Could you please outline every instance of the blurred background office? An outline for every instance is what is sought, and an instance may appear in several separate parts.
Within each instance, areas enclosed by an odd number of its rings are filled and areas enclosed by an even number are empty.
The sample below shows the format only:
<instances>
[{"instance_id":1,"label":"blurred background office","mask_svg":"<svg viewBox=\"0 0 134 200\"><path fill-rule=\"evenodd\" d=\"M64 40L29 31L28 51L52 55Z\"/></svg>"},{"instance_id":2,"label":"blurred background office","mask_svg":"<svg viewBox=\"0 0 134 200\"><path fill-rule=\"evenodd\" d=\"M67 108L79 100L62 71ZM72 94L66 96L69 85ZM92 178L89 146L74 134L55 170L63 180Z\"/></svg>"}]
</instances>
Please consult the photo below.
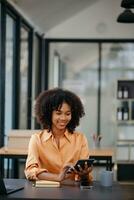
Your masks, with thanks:
<instances>
[{"instance_id":1,"label":"blurred background office","mask_svg":"<svg viewBox=\"0 0 134 200\"><path fill-rule=\"evenodd\" d=\"M117 23L117 17L122 11L121 4L121 0L40 0L1 0L0 3L0 89L0 145L1 147L7 144L7 137L11 129L38 129L40 128L35 119L34 114L34 104L36 97L42 90L54 87L62 87L76 92L81 98L85 107L86 115L78 128L80 131L84 132L88 139L90 147L93 148L93 134L102 134L101 147L115 148L118 140L122 138L126 141L131 141L131 149L129 149L130 143L124 143L121 147L122 156L126 154L126 161L134 162L134 133L134 122L131 116L121 124L117 120L118 108L123 104L117 99L118 83L119 80L132 81L126 85L131 84L132 89L134 85L134 53L134 27L133 23ZM126 104L129 109L129 114L132 107L129 98Z\"/></svg>"}]
</instances>

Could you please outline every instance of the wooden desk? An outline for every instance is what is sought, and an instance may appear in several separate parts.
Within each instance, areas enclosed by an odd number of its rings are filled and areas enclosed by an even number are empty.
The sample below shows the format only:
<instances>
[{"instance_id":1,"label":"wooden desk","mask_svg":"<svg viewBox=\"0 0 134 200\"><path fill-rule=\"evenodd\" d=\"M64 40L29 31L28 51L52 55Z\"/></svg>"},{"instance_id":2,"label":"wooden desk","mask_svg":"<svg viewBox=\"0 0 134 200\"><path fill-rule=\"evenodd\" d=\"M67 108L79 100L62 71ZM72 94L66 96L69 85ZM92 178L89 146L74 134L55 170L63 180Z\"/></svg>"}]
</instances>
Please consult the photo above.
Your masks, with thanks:
<instances>
[{"instance_id":1,"label":"wooden desk","mask_svg":"<svg viewBox=\"0 0 134 200\"><path fill-rule=\"evenodd\" d=\"M18 163L19 159L26 159L27 155L27 150L21 149L16 149L4 147L0 148L0 158L4 160L5 159L7 159L8 165L8 169L9 169L10 164L10 160L13 164L13 171L14 171L12 175L13 178L18 178L18 171L19 171L18 167ZM111 149L90 149L90 157L95 159L96 161L95 165L96 163L97 165L99 161L105 161L107 171L112 169L112 157L114 153L115 152ZM4 177L9 178L9 170L8 170L7 171L7 175ZM1 169L1 174L4 174L2 167Z\"/></svg>"},{"instance_id":2,"label":"wooden desk","mask_svg":"<svg viewBox=\"0 0 134 200\"><path fill-rule=\"evenodd\" d=\"M7 179L9 180L5 180L8 185L15 185L15 184L24 186L24 189L6 196L2 195L0 195L0 199L5 200L9 200L13 199L13 200L17 199L22 200L68 200L115 200L126 200L124 192L120 185L117 182L113 183L113 187L104 187L100 186L99 182L94 182L93 184L93 188L91 189L80 189L79 185L78 184L70 183L62 185L61 186L60 188L38 188L32 187L32 185L29 181L22 179Z\"/></svg>"},{"instance_id":3,"label":"wooden desk","mask_svg":"<svg viewBox=\"0 0 134 200\"><path fill-rule=\"evenodd\" d=\"M21 149L16 149L4 147L0 148L0 158L2 161L7 160L7 170L5 175L4 171L4 167L2 167L1 166L0 171L2 177L10 178L8 177L18 178L19 176L19 159L26 159L27 155L27 150ZM12 173L10 176L10 166L12 166L13 170L12 169Z\"/></svg>"},{"instance_id":4,"label":"wooden desk","mask_svg":"<svg viewBox=\"0 0 134 200\"><path fill-rule=\"evenodd\" d=\"M4 147L0 148L0 156L8 157L9 155L9 159L12 155L14 157L15 156L16 157L20 156L21 158L23 158L21 157L26 158L28 151L25 149L19 149L21 148L15 149L17 148L11 148Z\"/></svg>"},{"instance_id":5,"label":"wooden desk","mask_svg":"<svg viewBox=\"0 0 134 200\"><path fill-rule=\"evenodd\" d=\"M105 148L106 149L97 148L99 149L90 149L89 153L90 151L90 157L95 159L97 162L100 161L105 161L106 163L106 169L108 170L112 170L112 158L114 154L114 150L113 149L109 149Z\"/></svg>"}]
</instances>

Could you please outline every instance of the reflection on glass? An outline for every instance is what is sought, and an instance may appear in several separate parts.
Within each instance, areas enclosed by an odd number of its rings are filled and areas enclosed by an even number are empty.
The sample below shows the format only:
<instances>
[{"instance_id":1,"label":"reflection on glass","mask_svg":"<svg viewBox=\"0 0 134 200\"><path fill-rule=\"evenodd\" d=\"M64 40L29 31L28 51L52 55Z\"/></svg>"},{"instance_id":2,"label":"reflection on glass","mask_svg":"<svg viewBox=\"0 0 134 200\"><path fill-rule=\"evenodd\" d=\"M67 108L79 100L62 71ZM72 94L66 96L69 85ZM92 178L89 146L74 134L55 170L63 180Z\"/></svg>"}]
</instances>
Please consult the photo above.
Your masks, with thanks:
<instances>
[{"instance_id":1,"label":"reflection on glass","mask_svg":"<svg viewBox=\"0 0 134 200\"><path fill-rule=\"evenodd\" d=\"M14 35L14 27L15 23L13 19L8 15L6 17L6 48L5 65L5 134L8 134L9 131L12 127L12 107L13 103L12 100L13 78L13 67L14 61L13 63L14 51L14 44L15 40ZM6 144L6 140L5 138L5 142Z\"/></svg>"},{"instance_id":2,"label":"reflection on glass","mask_svg":"<svg viewBox=\"0 0 134 200\"><path fill-rule=\"evenodd\" d=\"M0 21L0 58L1 56L1 19ZM1 2L0 4L0 20L1 18Z\"/></svg>"},{"instance_id":3,"label":"reflection on glass","mask_svg":"<svg viewBox=\"0 0 134 200\"><path fill-rule=\"evenodd\" d=\"M25 129L26 127L27 129L27 118L28 100L28 68L28 58L29 54L28 47L29 49L28 36L28 31L23 27L21 27L21 43L20 60L20 88L19 92L20 92L19 113L19 128Z\"/></svg>"},{"instance_id":4,"label":"reflection on glass","mask_svg":"<svg viewBox=\"0 0 134 200\"><path fill-rule=\"evenodd\" d=\"M2 33L1 28L1 19L0 22L0 61L1 59L1 31ZM0 4L0 20L1 18L1 2ZM0 128L1 126L1 114L0 115ZM1 71L1 62L0 64L0 73ZM1 112L2 113L1 109L1 105L0 107L0 114ZM0 103L1 101L1 94L0 96ZM1 87L1 81L0 83L0 89Z\"/></svg>"},{"instance_id":5,"label":"reflection on glass","mask_svg":"<svg viewBox=\"0 0 134 200\"><path fill-rule=\"evenodd\" d=\"M101 81L102 79L101 88L101 131L103 135L103 139L102 140L103 146L114 146L116 139L117 130L116 117L116 109L117 109L116 105L117 99L116 101L117 95L116 97L117 84L117 80L120 79L134 79L134 61L133 63L134 57L134 43L106 43L102 45L102 74ZM125 132L125 128L124 126L124 130ZM128 131L127 129L126 132Z\"/></svg>"},{"instance_id":6,"label":"reflection on glass","mask_svg":"<svg viewBox=\"0 0 134 200\"><path fill-rule=\"evenodd\" d=\"M96 133L97 125L97 118L98 114L97 105L97 96L100 94L97 94L98 88L98 77L99 73L98 68L99 59L98 52L99 52L98 43L79 43L61 42L57 43L51 42L50 44L49 61L49 86L50 88L58 86L69 89L75 92L82 98L86 111L86 115L79 128L85 133L91 142L90 146L92 147L93 141L90 136L94 133ZM100 102L100 134L102 135L101 146L112 147L114 146L116 140L117 126L115 122L116 114L116 99L117 79L134 79L134 43L119 43L117 42L105 43L101 43L102 46L100 54L101 58L100 61L101 61L100 65L101 69L100 74L101 79L100 80L101 95ZM54 80L55 75L57 78L57 71L58 75L59 82ZM58 61L55 62L55 55L58 55ZM130 130L126 130L124 131L128 132Z\"/></svg>"},{"instance_id":7,"label":"reflection on glass","mask_svg":"<svg viewBox=\"0 0 134 200\"><path fill-rule=\"evenodd\" d=\"M40 45L40 41L39 37L35 35L34 38L34 49L33 53L34 53L33 57L33 61L32 76L32 87L33 85L32 90L32 128L35 129L37 124L36 123L34 111L34 106L35 100L40 91L41 78L40 77L40 64L39 57Z\"/></svg>"},{"instance_id":8,"label":"reflection on glass","mask_svg":"<svg viewBox=\"0 0 134 200\"><path fill-rule=\"evenodd\" d=\"M82 120L81 125L80 123L79 129L86 134L90 141L92 146L92 135L95 131L96 133L97 125L97 103L98 81L98 45L94 43L95 44L83 43L51 43L50 45L49 70L49 87L57 87L58 82L57 80L56 82L54 77L57 77L57 72L59 72L59 85L60 87L68 89L74 92L80 96L84 104L86 115ZM58 56L58 61L57 58L57 54Z\"/></svg>"}]
</instances>

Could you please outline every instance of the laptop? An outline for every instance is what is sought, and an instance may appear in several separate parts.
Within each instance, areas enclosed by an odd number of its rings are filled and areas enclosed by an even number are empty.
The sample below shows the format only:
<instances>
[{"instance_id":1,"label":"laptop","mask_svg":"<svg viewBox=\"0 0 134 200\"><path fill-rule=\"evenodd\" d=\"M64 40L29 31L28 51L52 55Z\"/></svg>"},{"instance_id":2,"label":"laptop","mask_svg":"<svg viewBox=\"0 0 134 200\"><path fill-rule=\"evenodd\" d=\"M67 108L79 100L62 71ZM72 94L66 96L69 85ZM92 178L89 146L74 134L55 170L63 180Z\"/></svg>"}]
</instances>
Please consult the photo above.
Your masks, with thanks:
<instances>
[{"instance_id":1,"label":"laptop","mask_svg":"<svg viewBox=\"0 0 134 200\"><path fill-rule=\"evenodd\" d=\"M5 183L3 179L1 177L0 179L0 194L9 194L15 192L24 188L24 186L19 186L9 184L11 185L5 185Z\"/></svg>"}]
</instances>

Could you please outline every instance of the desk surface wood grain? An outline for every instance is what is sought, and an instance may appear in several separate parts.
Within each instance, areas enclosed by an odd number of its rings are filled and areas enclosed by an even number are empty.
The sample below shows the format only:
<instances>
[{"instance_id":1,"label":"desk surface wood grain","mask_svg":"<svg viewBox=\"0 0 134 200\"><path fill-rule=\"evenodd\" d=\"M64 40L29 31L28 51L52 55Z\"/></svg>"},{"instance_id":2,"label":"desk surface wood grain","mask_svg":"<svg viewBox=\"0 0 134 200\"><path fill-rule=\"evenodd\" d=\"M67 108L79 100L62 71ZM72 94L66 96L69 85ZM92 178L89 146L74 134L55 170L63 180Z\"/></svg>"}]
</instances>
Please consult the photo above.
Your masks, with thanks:
<instances>
[{"instance_id":1,"label":"desk surface wood grain","mask_svg":"<svg viewBox=\"0 0 134 200\"><path fill-rule=\"evenodd\" d=\"M4 147L0 148L0 155L27 155L28 151L27 149L17 148L13 148ZM113 149L105 148L100 148L98 149L91 149L89 150L90 154L90 156L111 156L111 158L114 154L114 150Z\"/></svg>"},{"instance_id":2,"label":"desk surface wood grain","mask_svg":"<svg viewBox=\"0 0 134 200\"><path fill-rule=\"evenodd\" d=\"M99 148L97 149L91 149L89 150L90 156L111 156L111 158L114 154L114 149L110 148L112 149L108 148Z\"/></svg>"},{"instance_id":3,"label":"desk surface wood grain","mask_svg":"<svg viewBox=\"0 0 134 200\"><path fill-rule=\"evenodd\" d=\"M0 148L0 155L27 155L28 151L29 150L24 149L16 148L18 149L13 148L4 147Z\"/></svg>"}]
</instances>

